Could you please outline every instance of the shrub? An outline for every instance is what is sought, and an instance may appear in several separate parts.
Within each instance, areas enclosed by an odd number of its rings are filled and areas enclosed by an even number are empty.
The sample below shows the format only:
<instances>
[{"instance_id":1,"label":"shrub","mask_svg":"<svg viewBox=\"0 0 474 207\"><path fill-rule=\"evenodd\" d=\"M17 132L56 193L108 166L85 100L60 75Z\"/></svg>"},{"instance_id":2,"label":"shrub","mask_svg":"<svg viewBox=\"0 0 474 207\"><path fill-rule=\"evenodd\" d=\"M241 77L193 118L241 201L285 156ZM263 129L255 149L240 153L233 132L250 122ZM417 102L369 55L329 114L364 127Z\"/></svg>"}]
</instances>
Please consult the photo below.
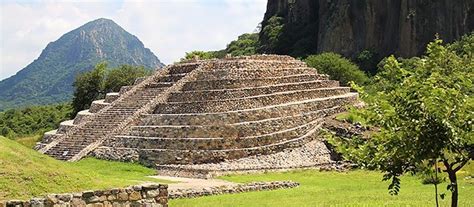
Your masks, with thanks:
<instances>
[{"instance_id":1,"label":"shrub","mask_svg":"<svg viewBox=\"0 0 474 207\"><path fill-rule=\"evenodd\" d=\"M306 58L305 61L310 67L314 67L321 73L327 74L331 77L329 78L340 81L342 85L347 85L351 80L358 84L363 84L368 81L368 77L364 72L360 70L358 66L347 59L338 54L332 53L323 53L318 55L313 55Z\"/></svg>"}]
</instances>

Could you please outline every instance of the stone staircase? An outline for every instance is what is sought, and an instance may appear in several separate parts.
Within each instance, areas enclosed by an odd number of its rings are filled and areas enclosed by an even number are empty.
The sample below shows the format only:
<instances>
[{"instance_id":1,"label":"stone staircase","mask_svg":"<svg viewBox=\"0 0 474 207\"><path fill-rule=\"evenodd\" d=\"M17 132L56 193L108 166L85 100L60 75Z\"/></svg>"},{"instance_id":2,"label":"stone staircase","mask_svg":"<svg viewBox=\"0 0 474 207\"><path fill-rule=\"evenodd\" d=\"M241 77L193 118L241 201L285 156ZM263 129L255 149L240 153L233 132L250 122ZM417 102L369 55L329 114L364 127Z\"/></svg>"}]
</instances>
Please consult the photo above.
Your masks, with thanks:
<instances>
[{"instance_id":1,"label":"stone staircase","mask_svg":"<svg viewBox=\"0 0 474 207\"><path fill-rule=\"evenodd\" d=\"M357 101L357 93L352 93L348 87L340 87L337 81L329 80L327 75L318 74L316 69L310 68L304 63L288 56L266 55L259 55L183 63L170 66L145 79L137 79L135 85L123 87L120 92L107 94L104 100L94 101L90 109L80 112L74 120L63 122L57 131L48 132L37 148L41 151L58 159L74 161L88 155L103 159L138 162L148 166L159 167L168 167L172 165L215 163L258 155L268 155L303 146L307 143L318 139L318 131L326 117L345 110L345 106L353 104Z\"/></svg>"},{"instance_id":2,"label":"stone staircase","mask_svg":"<svg viewBox=\"0 0 474 207\"><path fill-rule=\"evenodd\" d=\"M142 79L138 79L133 86L124 86L119 93L108 93L104 99L92 102L90 109L79 112L75 119L67 121L61 123L59 129L46 133L43 139L42 143L38 144L36 148L46 154L60 160L67 160L74 161L81 158L95 148L87 149L96 144L116 132L118 127L132 117L139 114L135 114L146 105L150 103L158 97L165 91L198 66L198 64L177 66L163 69L159 72L146 80Z\"/></svg>"}]
</instances>

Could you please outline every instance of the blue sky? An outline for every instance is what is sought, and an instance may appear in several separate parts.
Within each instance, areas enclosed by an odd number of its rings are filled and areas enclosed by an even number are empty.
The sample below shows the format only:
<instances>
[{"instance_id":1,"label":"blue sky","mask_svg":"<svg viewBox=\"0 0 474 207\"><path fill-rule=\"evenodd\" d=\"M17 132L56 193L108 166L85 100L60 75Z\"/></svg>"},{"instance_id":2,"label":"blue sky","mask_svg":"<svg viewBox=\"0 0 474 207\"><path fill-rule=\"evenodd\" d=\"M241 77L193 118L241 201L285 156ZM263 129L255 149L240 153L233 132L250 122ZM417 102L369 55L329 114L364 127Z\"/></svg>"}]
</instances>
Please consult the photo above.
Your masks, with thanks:
<instances>
[{"instance_id":1,"label":"blue sky","mask_svg":"<svg viewBox=\"0 0 474 207\"><path fill-rule=\"evenodd\" d=\"M61 35L95 19L102 17L112 19L126 30L135 35L166 64L172 63L182 57L185 52L193 50L211 50L222 49L239 35L243 33L253 32L262 19L266 8L266 0L187 0L111 1L96 1L92 0L78 1L55 1L51 0L41 1L22 1L0 0L0 80L11 76L36 59L47 44L58 39Z\"/></svg>"}]
</instances>

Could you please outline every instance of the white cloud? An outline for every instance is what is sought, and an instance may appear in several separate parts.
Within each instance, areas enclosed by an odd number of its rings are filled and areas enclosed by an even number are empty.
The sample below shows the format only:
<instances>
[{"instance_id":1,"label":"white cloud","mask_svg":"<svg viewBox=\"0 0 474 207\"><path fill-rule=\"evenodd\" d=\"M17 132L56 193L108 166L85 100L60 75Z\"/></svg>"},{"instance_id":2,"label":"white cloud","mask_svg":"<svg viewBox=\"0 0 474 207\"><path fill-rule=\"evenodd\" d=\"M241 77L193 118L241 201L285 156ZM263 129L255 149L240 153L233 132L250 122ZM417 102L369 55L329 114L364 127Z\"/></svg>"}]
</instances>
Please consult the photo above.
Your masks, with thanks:
<instances>
[{"instance_id":1,"label":"white cloud","mask_svg":"<svg viewBox=\"0 0 474 207\"><path fill-rule=\"evenodd\" d=\"M164 63L171 63L183 56L185 52L193 50L214 50L224 48L226 44L242 33L252 32L262 19L265 11L266 0L159 0L153 1L95 2L91 1L81 2L69 2L45 1L30 3L4 2L0 3L1 9L1 23L0 30L1 34L0 57L0 79L7 78L26 66L39 56L42 50L49 42L57 40L63 34L74 29L87 22L101 17L110 18L143 41L146 47L150 48Z\"/></svg>"}]
</instances>

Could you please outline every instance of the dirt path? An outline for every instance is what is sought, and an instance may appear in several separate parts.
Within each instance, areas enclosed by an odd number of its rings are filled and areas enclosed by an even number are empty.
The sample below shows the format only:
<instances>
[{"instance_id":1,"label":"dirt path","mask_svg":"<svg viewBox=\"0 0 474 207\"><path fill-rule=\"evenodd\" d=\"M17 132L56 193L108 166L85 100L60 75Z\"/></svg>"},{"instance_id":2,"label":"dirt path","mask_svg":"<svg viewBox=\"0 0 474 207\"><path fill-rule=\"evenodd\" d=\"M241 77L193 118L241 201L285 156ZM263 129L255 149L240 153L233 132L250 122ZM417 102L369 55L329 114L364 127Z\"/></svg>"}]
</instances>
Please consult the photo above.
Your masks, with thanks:
<instances>
[{"instance_id":1,"label":"dirt path","mask_svg":"<svg viewBox=\"0 0 474 207\"><path fill-rule=\"evenodd\" d=\"M206 179L186 178L182 177L162 176L151 176L149 177L160 179L172 181L177 183L172 183L168 184L168 190L187 189L199 189L213 187L224 186L234 186L238 184L236 183L235 183L218 179Z\"/></svg>"}]
</instances>

